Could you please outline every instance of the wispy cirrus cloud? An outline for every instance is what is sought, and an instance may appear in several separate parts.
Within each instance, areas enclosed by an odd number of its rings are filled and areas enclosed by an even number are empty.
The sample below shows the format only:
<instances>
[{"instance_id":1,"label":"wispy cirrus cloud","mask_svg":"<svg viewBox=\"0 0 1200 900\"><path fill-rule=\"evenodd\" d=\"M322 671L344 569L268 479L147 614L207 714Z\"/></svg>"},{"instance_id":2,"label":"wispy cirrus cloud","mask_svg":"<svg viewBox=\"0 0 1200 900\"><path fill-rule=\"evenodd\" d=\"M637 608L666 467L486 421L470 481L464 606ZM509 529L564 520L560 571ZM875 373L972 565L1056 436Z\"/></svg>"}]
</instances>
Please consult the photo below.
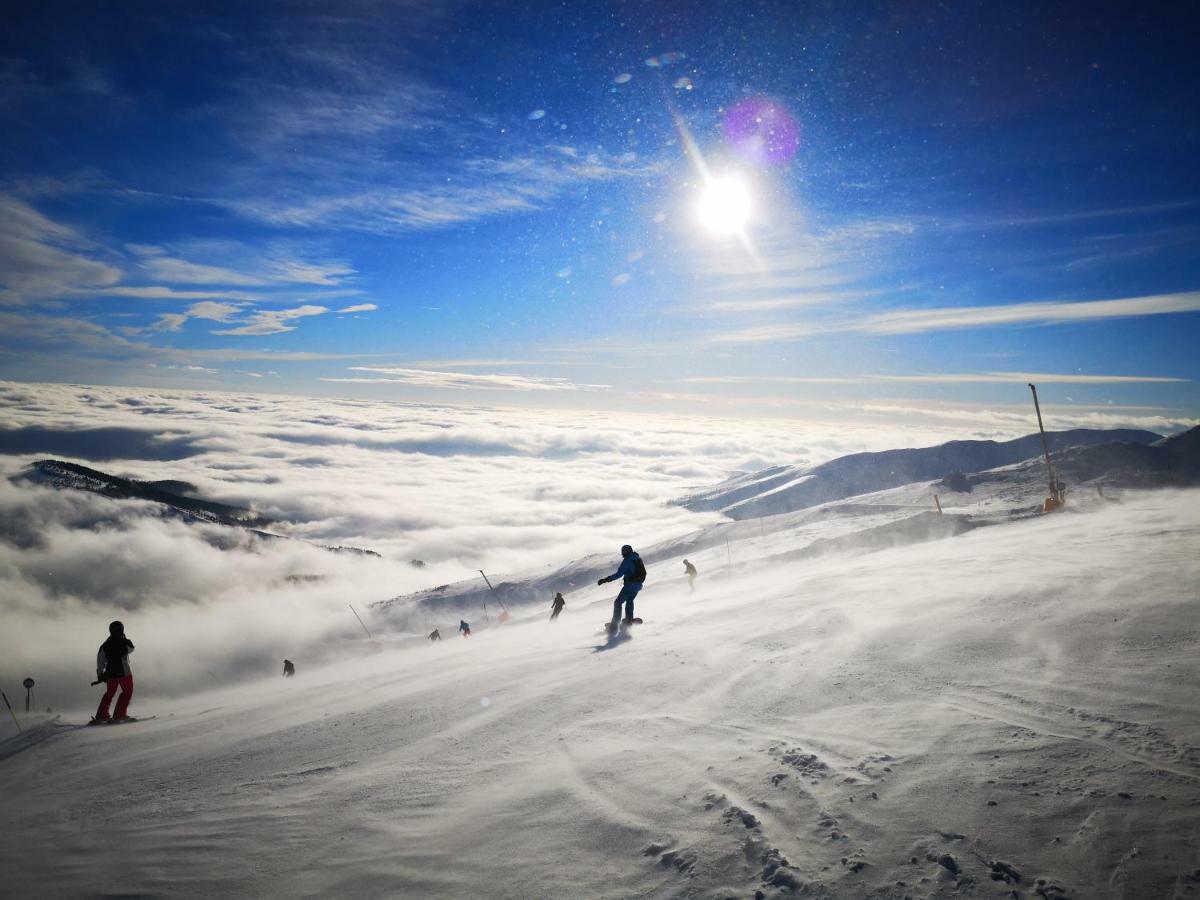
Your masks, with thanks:
<instances>
[{"instance_id":1,"label":"wispy cirrus cloud","mask_svg":"<svg viewBox=\"0 0 1200 900\"><path fill-rule=\"evenodd\" d=\"M889 258L918 232L921 222L903 218L881 218L822 223L810 220L798 211L775 222L754 238L755 251L751 254L737 242L704 246L695 259L697 288L695 296L673 308L675 313L741 317L749 340L757 340L758 329L778 329L779 322L763 322L760 318L793 309L842 306L870 299L883 293L869 282L886 266Z\"/></svg>"},{"instance_id":2,"label":"wispy cirrus cloud","mask_svg":"<svg viewBox=\"0 0 1200 900\"><path fill-rule=\"evenodd\" d=\"M579 384L564 378L538 378L509 374L479 374L390 367L359 366L351 367L350 371L373 373L373 377L321 378L327 382L385 384L398 384L417 387L460 390L467 389L480 389L526 391L557 391L608 390L606 385Z\"/></svg>"},{"instance_id":3,"label":"wispy cirrus cloud","mask_svg":"<svg viewBox=\"0 0 1200 900\"><path fill-rule=\"evenodd\" d=\"M1027 383L1092 384L1140 384L1163 383L1187 383L1190 379L1166 376L1144 376L1068 373L992 372L980 373L889 375L874 376L870 379L882 382L943 383L1006 383L1010 382Z\"/></svg>"},{"instance_id":4,"label":"wispy cirrus cloud","mask_svg":"<svg viewBox=\"0 0 1200 900\"><path fill-rule=\"evenodd\" d=\"M244 156L224 172L223 188L195 197L260 223L289 228L334 228L381 234L441 228L540 209L570 189L594 183L644 177L660 167L631 153L565 145L562 133L545 127L509 128L492 115L480 114L474 98L432 81L412 65L411 49L430 39L444 23L445 10L416 24L415 16L405 15L405 42L375 43L375 27L346 19L331 27L354 32L353 43L371 43L371 53L355 52L346 45L291 33L278 41L289 61L281 68L258 66L226 102L210 109L215 124Z\"/></svg>"},{"instance_id":5,"label":"wispy cirrus cloud","mask_svg":"<svg viewBox=\"0 0 1200 900\"><path fill-rule=\"evenodd\" d=\"M859 377L783 376L742 376L726 375L724 376L699 376L676 379L677 383L701 385L791 385L814 384L863 384L867 379Z\"/></svg>"},{"instance_id":6,"label":"wispy cirrus cloud","mask_svg":"<svg viewBox=\"0 0 1200 900\"><path fill-rule=\"evenodd\" d=\"M1191 312L1200 311L1200 291L1094 301L1014 303L1006 305L903 310L869 316L846 329L878 334L904 334L1010 325L1050 325L1071 322Z\"/></svg>"},{"instance_id":7,"label":"wispy cirrus cloud","mask_svg":"<svg viewBox=\"0 0 1200 900\"><path fill-rule=\"evenodd\" d=\"M869 315L858 318L813 318L808 321L775 323L720 332L709 336L710 343L725 344L785 342L800 340L819 334L840 332L885 335L909 334L1005 326L1046 326L1077 322L1196 312L1200 311L1200 291L1094 301L1017 303L1002 305L909 309Z\"/></svg>"},{"instance_id":8,"label":"wispy cirrus cloud","mask_svg":"<svg viewBox=\"0 0 1200 900\"><path fill-rule=\"evenodd\" d=\"M409 365L414 368L434 369L449 368L468 368L483 367L487 368L506 367L556 366L571 365L571 363L557 361L499 358L465 358L467 359L427 360L412 361Z\"/></svg>"},{"instance_id":9,"label":"wispy cirrus cloud","mask_svg":"<svg viewBox=\"0 0 1200 900\"><path fill-rule=\"evenodd\" d=\"M25 303L46 298L57 298L80 290L108 287L120 281L122 274L119 268L97 258L98 248L73 229L53 221L23 201L0 193L0 302L11 304Z\"/></svg>"},{"instance_id":10,"label":"wispy cirrus cloud","mask_svg":"<svg viewBox=\"0 0 1200 900\"><path fill-rule=\"evenodd\" d=\"M442 167L411 169L402 165L373 164L369 184L357 173L344 169L335 180L325 176L326 185L333 181L337 190L307 191L299 201L292 190L279 195L270 190L248 198L243 196L215 201L242 215L278 226L345 228L375 233L431 229L478 221L496 216L540 209L572 185L647 176L655 167L596 154L580 159L532 149L517 165L510 159L473 158L465 163L447 163Z\"/></svg>"},{"instance_id":11,"label":"wispy cirrus cloud","mask_svg":"<svg viewBox=\"0 0 1200 900\"><path fill-rule=\"evenodd\" d=\"M214 290L180 290L160 285L150 286L123 286L119 285L114 287L82 290L77 292L88 296L109 297L121 297L137 299L186 301L191 300L233 300L245 302L256 302L265 298L265 294L236 291Z\"/></svg>"},{"instance_id":12,"label":"wispy cirrus cloud","mask_svg":"<svg viewBox=\"0 0 1200 900\"><path fill-rule=\"evenodd\" d=\"M700 376L677 379L677 383L700 385L779 385L838 384L857 385L891 383L973 383L978 384L1027 383L1099 385L1104 384L1134 384L1187 383L1190 379L1171 376L1155 376L1067 373L1003 372L972 373L872 374L846 377L800 376Z\"/></svg>"},{"instance_id":13,"label":"wispy cirrus cloud","mask_svg":"<svg viewBox=\"0 0 1200 900\"><path fill-rule=\"evenodd\" d=\"M169 246L138 244L127 244L125 248L138 258L137 268L143 277L172 284L228 285L264 288L280 285L302 284L323 287L336 287L342 285L346 278L355 274L354 267L340 261L319 261L301 258L281 246L252 249L239 242L211 241L189 241Z\"/></svg>"},{"instance_id":14,"label":"wispy cirrus cloud","mask_svg":"<svg viewBox=\"0 0 1200 900\"><path fill-rule=\"evenodd\" d=\"M242 306L232 304L207 301L191 305L184 313L169 313L162 315L156 323L150 327L150 331L164 331L175 332L180 330L185 322L191 318L201 319L218 322L228 322L242 311Z\"/></svg>"},{"instance_id":15,"label":"wispy cirrus cloud","mask_svg":"<svg viewBox=\"0 0 1200 900\"><path fill-rule=\"evenodd\" d=\"M349 306L335 311L341 314L347 314L363 312L376 311L379 307L373 303L363 303Z\"/></svg>"},{"instance_id":16,"label":"wispy cirrus cloud","mask_svg":"<svg viewBox=\"0 0 1200 900\"><path fill-rule=\"evenodd\" d=\"M825 332L837 329L822 325L816 322L784 322L741 328L715 333L708 336L708 341L713 344L739 344L782 343L800 340Z\"/></svg>"},{"instance_id":17,"label":"wispy cirrus cloud","mask_svg":"<svg viewBox=\"0 0 1200 900\"><path fill-rule=\"evenodd\" d=\"M261 336L293 331L297 326L294 322L299 319L322 315L331 311L327 307L310 304L305 304L291 309L273 310L262 310L254 313L246 324L231 329L215 330L211 333L216 335L237 336Z\"/></svg>"}]
</instances>

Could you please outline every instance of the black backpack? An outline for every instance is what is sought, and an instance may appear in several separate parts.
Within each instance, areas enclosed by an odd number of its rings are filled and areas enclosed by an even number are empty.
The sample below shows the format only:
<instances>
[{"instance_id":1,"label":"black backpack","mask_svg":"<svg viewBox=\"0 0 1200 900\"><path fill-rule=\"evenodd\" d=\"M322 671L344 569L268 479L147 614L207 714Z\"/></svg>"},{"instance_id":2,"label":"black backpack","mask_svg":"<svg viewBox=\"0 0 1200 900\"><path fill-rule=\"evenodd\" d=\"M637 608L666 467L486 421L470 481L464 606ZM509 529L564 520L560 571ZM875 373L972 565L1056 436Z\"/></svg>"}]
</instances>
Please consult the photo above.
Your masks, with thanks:
<instances>
[{"instance_id":1,"label":"black backpack","mask_svg":"<svg viewBox=\"0 0 1200 900\"><path fill-rule=\"evenodd\" d=\"M635 557L635 566L632 580L638 584L642 584L645 582L647 575L646 567L640 556Z\"/></svg>"}]
</instances>

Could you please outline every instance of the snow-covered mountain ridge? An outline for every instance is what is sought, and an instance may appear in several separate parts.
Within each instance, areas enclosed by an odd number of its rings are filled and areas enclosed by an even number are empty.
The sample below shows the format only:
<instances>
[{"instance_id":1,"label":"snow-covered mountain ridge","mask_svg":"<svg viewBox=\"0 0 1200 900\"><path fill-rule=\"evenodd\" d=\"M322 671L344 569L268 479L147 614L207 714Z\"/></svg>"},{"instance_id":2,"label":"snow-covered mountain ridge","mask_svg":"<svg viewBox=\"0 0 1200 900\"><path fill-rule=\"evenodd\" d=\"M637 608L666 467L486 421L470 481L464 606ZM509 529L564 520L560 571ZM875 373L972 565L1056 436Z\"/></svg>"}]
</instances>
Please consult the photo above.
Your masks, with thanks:
<instances>
[{"instance_id":1,"label":"snow-covered mountain ridge","mask_svg":"<svg viewBox=\"0 0 1200 900\"><path fill-rule=\"evenodd\" d=\"M1039 435L1034 434L1006 442L956 440L933 447L850 454L811 468L780 466L736 476L718 485L677 500L678 504L694 511L719 510L734 520L773 515L923 480L940 479L955 473L975 473L1037 457L1042 451ZM1161 440L1161 436L1152 432L1130 429L1106 430L1079 429L1047 433L1047 441L1052 453L1074 448L1114 442L1145 445Z\"/></svg>"},{"instance_id":2,"label":"snow-covered mountain ridge","mask_svg":"<svg viewBox=\"0 0 1200 900\"><path fill-rule=\"evenodd\" d=\"M704 566L733 554L728 545L786 531L797 545L791 555L810 556L835 548L864 550L924 541L1039 512L1046 490L1046 472L1037 435L1008 443L956 441L933 448L856 454L819 466L798 478L779 467L725 482L707 494L699 506L723 497L742 497L724 511L732 519L638 549L650 570L649 585L662 577L661 563L686 556ZM1165 439L1144 430L1058 432L1050 445L1062 448L1052 454L1060 476L1068 481L1070 493L1100 489L1179 487L1200 484L1200 427ZM493 575L491 588L480 577L401 596L374 605L376 613L398 624L415 612L432 621L451 613L488 619L504 608L547 603L556 591L570 592L589 587L615 569L617 557L612 552L581 558L561 567ZM1027 452L1033 447L1035 455L1012 464L979 471L970 466ZM890 483L915 471L935 474L883 489L855 490L865 484ZM921 517L920 511L935 511L933 495L939 493L947 514L943 520ZM972 472L947 484L940 479L949 472ZM816 503L816 496L855 492ZM818 486L805 495L802 490L812 478ZM738 514L754 508L756 516Z\"/></svg>"}]
</instances>

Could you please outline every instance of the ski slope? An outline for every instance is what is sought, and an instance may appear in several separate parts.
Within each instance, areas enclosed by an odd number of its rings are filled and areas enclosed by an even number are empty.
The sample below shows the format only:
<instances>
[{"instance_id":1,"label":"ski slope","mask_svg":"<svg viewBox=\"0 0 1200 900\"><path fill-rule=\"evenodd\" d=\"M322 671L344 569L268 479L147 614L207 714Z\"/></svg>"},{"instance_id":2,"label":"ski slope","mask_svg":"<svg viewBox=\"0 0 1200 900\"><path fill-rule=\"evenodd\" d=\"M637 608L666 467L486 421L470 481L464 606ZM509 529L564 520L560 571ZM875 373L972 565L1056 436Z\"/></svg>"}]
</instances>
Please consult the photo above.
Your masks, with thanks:
<instances>
[{"instance_id":1,"label":"ski slope","mask_svg":"<svg viewBox=\"0 0 1200 900\"><path fill-rule=\"evenodd\" d=\"M600 634L616 586L576 590L556 624L543 609L465 638L395 640L384 653L192 696L170 708L135 697L132 712L159 718L119 728L81 728L86 711L0 731L0 864L8 897L756 897L878 898L987 897L1158 898L1200 893L1200 851L1194 834L1200 800L1200 561L1200 496L1195 492L1157 492L974 529L954 537L869 552L847 550L787 561L811 533L753 531L701 559L696 593L689 593L680 560L658 559L637 606L647 623L612 644Z\"/></svg>"}]
</instances>

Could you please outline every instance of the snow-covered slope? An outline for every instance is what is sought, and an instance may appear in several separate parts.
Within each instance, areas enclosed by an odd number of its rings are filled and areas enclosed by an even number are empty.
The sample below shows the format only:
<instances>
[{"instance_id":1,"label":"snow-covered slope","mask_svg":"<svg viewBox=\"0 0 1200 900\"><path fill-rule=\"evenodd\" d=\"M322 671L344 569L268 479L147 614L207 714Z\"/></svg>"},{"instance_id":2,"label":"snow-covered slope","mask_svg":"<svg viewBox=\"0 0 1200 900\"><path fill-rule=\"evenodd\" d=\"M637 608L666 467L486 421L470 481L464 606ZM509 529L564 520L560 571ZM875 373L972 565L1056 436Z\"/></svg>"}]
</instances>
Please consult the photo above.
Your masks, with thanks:
<instances>
[{"instance_id":1,"label":"snow-covered slope","mask_svg":"<svg viewBox=\"0 0 1200 900\"><path fill-rule=\"evenodd\" d=\"M703 558L696 593L689 593L678 558L663 557L638 606L647 623L613 644L597 635L613 593L611 586L577 591L553 626L540 611L463 639L397 641L384 653L280 679L235 685L167 706L146 683L133 711L158 719L115 728L79 728L84 712L0 732L0 862L6 894L24 897L735 897L884 898L921 897L1184 898L1200 888L1200 856L1193 836L1200 787L1199 506L1196 492L1126 494L1119 504L1092 495L1051 516L1005 520L999 492L986 484L960 498L976 519L993 503L997 525L896 547L852 537L879 526L922 528L900 501L927 483L794 514L793 529L755 532L751 521ZM836 538L820 555L803 549Z\"/></svg>"},{"instance_id":2,"label":"snow-covered slope","mask_svg":"<svg viewBox=\"0 0 1200 900\"><path fill-rule=\"evenodd\" d=\"M1042 454L1041 438L1036 434L1006 442L984 441L953 441L934 447L848 455L811 468L778 467L735 477L713 488L679 500L679 504L695 511L719 510L735 520L780 514L844 498L924 480L940 479L952 473L971 473L1008 465ZM1046 434L1051 451L1115 442L1146 445L1161 438L1152 432L1124 429L1103 431L1079 429Z\"/></svg>"},{"instance_id":3,"label":"snow-covered slope","mask_svg":"<svg viewBox=\"0 0 1200 900\"><path fill-rule=\"evenodd\" d=\"M1047 475L1041 455L1005 466L944 479L927 479L819 503L801 502L798 509L750 518L739 516L639 549L650 570L650 585L662 576L664 563L669 574L678 574L683 556L704 567L731 556L726 543L788 533L793 552L816 553L829 546L875 548L881 540L893 545L918 542L994 521L1040 512L1045 495ZM556 591L570 592L592 585L599 576L612 573L618 561L615 547L611 553L584 557L556 570L532 570L493 577L490 588L481 577L394 598L374 605L375 613L394 627L410 628L416 618L437 620L438 616L464 616L473 622L508 608L547 603ZM1137 442L1113 441L1073 447L1053 454L1059 478L1067 480L1069 497L1096 495L1094 490L1192 486L1200 482L1200 428L1149 444L1139 442L1150 432L1133 432ZM782 472L777 467L751 482L761 492L727 510L731 515L754 501L760 511L777 501L787 506L799 496L798 485L824 476L817 472L764 487ZM988 446L967 451L949 444L933 450L946 451L935 459L963 461L997 456L993 442L955 442ZM935 494L944 509L958 517L955 521L904 522L920 510L935 510ZM866 471L885 454L860 454L845 458ZM1085 432L1085 440L1100 434L1129 434L1125 432ZM891 480L875 471L866 481ZM1023 452L1007 448L1000 455Z\"/></svg>"}]
</instances>

